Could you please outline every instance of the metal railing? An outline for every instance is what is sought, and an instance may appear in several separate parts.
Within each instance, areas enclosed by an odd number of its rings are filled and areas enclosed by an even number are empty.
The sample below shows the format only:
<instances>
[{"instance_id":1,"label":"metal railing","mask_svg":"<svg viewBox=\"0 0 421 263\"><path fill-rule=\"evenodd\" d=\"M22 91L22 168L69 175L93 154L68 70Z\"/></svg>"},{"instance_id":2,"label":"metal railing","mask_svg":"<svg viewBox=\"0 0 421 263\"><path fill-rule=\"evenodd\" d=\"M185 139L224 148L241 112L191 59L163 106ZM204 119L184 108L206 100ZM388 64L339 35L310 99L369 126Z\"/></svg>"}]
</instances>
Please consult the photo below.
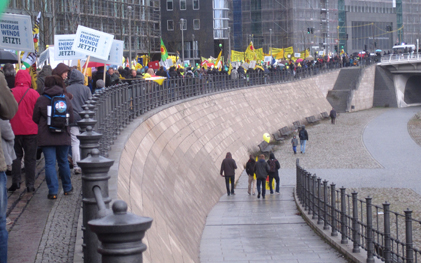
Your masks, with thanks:
<instances>
[{"instance_id":1,"label":"metal railing","mask_svg":"<svg viewBox=\"0 0 421 263\"><path fill-rule=\"evenodd\" d=\"M413 61L420 60L421 58L420 54L412 52L413 53L395 54L391 54L382 56L381 61L381 63L394 62L400 62Z\"/></svg>"},{"instance_id":2,"label":"metal railing","mask_svg":"<svg viewBox=\"0 0 421 263\"><path fill-rule=\"evenodd\" d=\"M358 193L354 191L350 194L346 192L346 188L336 189L336 185L332 182L329 186L327 181L322 179L302 168L297 158L296 167L296 193L299 201L309 215L313 215L312 218L317 220L317 224L323 224L323 230L331 230L331 236L341 235L341 244L347 244L348 240L353 242L353 253L359 253L361 248L367 251L367 262L374 262L375 257L387 263L397 262L402 263L414 263L421 262L421 252L418 244L414 244L413 237L414 232L418 232L420 227L421 221L412 218L412 211L408 209L402 213L395 212L390 210L390 204L386 201L382 206L372 205L372 198L368 196L364 199L358 199ZM416 226L417 231L413 231L413 226Z\"/></svg>"},{"instance_id":3,"label":"metal railing","mask_svg":"<svg viewBox=\"0 0 421 263\"><path fill-rule=\"evenodd\" d=\"M126 80L126 83L106 88L94 95L95 105L93 105L93 101L88 101L86 107L95 112L94 115L98 122L97 128L93 130L104 135L100 141L100 148L101 154L107 157L109 151L115 140L122 130L132 121L141 115L158 107L186 99L213 94L220 92L246 88L253 86L259 86L269 84L277 84L298 81L302 79L330 72L341 68L339 63L329 63L325 64L318 64L305 68L299 68L295 71L288 69L267 72L255 72L247 74L238 74L238 78L233 79L233 77L225 73L199 74L198 76L191 78L185 76L168 79L164 81L163 85L159 85L155 82L148 80L138 79ZM375 61L366 61L359 67L364 67L373 64Z\"/></svg>"}]
</instances>

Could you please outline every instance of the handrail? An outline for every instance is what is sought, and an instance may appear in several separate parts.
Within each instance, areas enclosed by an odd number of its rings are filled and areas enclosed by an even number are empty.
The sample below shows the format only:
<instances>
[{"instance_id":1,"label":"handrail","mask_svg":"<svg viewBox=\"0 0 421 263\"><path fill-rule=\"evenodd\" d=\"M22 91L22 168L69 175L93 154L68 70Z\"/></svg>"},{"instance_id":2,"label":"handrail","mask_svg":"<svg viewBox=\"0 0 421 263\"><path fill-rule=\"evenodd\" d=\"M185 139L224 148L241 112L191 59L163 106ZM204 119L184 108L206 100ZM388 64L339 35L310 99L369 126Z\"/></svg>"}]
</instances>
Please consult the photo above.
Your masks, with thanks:
<instances>
[{"instance_id":1,"label":"handrail","mask_svg":"<svg viewBox=\"0 0 421 263\"><path fill-rule=\"evenodd\" d=\"M324 230L331 229L331 235L334 236L338 231L341 235L341 244L346 244L350 241L353 242L353 253L360 253L360 248L364 249L367 254L367 262L374 262L375 257L387 263L397 262L414 263L421 262L421 253L420 249L421 243L414 243L413 238L414 232L419 231L420 220L412 218L412 211L408 209L403 214L389 210L390 204L386 202L381 206L373 205L369 196L364 199L358 199L358 192L353 192L350 194L346 194L346 188L342 187L338 191L333 183L329 185L326 180L321 183L322 179L317 177L301 167L297 158L296 167L296 196L306 211L312 205L316 205L316 208L310 209L314 219L316 217L315 212L320 220L316 223L325 224ZM417 226L417 230L413 230L412 226Z\"/></svg>"}]
</instances>

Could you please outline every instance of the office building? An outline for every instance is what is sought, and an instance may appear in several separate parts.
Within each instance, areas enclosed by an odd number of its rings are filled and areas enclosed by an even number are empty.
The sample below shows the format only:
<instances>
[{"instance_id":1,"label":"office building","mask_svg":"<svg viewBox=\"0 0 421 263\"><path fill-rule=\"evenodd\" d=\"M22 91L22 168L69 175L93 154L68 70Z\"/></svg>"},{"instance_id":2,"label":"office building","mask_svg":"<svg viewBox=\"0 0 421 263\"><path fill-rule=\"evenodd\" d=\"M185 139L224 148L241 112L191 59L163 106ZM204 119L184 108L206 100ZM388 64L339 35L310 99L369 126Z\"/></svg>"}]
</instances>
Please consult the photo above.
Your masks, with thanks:
<instances>
[{"instance_id":1,"label":"office building","mask_svg":"<svg viewBox=\"0 0 421 263\"><path fill-rule=\"evenodd\" d=\"M16 0L9 0L9 8L5 11L10 13L31 15L34 22L39 12L41 12L40 35L40 52L44 49L46 45L50 45L54 43L54 34L73 34L77 31L77 26L81 25L109 33L114 35L115 39L124 40L125 44L125 55L128 56L128 49L129 37L131 34L132 46L132 58L137 54L158 54L160 51L160 11L159 0L80 0L71 0L65 1L53 0L49 1L39 0L26 1ZM131 28L129 33L129 15L131 14L130 20Z\"/></svg>"}]
</instances>

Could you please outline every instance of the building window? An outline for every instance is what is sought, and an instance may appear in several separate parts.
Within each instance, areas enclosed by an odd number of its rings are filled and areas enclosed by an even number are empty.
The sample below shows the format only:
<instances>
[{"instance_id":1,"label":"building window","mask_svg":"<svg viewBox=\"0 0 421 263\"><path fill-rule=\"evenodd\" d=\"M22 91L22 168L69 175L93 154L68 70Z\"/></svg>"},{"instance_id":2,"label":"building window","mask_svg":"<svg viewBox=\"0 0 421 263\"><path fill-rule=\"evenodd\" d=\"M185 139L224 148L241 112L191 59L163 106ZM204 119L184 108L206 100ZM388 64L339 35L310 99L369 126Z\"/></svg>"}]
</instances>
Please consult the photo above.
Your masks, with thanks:
<instances>
[{"instance_id":1,"label":"building window","mask_svg":"<svg viewBox=\"0 0 421 263\"><path fill-rule=\"evenodd\" d=\"M194 19L193 22L193 29L196 30L200 30L200 19Z\"/></svg>"},{"instance_id":2,"label":"building window","mask_svg":"<svg viewBox=\"0 0 421 263\"><path fill-rule=\"evenodd\" d=\"M167 0L167 11L172 11L173 9L173 0Z\"/></svg>"},{"instance_id":3,"label":"building window","mask_svg":"<svg viewBox=\"0 0 421 263\"><path fill-rule=\"evenodd\" d=\"M193 10L199 10L199 0L192 0L193 2Z\"/></svg>"},{"instance_id":4,"label":"building window","mask_svg":"<svg viewBox=\"0 0 421 263\"><path fill-rule=\"evenodd\" d=\"M180 10L186 10L186 0L180 0Z\"/></svg>"},{"instance_id":5,"label":"building window","mask_svg":"<svg viewBox=\"0 0 421 263\"><path fill-rule=\"evenodd\" d=\"M174 21L172 20L167 20L167 31L174 31Z\"/></svg>"}]
</instances>

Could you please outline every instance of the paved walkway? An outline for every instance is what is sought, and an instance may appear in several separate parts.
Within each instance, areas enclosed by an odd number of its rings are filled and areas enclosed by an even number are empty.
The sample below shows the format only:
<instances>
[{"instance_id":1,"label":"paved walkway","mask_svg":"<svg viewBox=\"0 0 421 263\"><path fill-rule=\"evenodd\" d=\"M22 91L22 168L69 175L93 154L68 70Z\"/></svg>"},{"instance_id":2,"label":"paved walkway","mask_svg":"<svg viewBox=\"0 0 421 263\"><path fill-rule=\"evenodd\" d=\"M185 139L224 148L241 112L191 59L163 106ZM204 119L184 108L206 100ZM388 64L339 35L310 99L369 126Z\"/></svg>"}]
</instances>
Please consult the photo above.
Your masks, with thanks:
<instances>
[{"instance_id":1,"label":"paved walkway","mask_svg":"<svg viewBox=\"0 0 421 263\"><path fill-rule=\"evenodd\" d=\"M273 195L267 194L265 200L247 194L247 177L244 173L237 184L235 197L224 195L208 216L202 237L200 252L200 262L218 262L247 263L251 262L280 263L336 263L347 262L344 258L315 234L298 213L292 194L293 186L286 186L281 188L281 195Z\"/></svg>"},{"instance_id":2,"label":"paved walkway","mask_svg":"<svg viewBox=\"0 0 421 263\"><path fill-rule=\"evenodd\" d=\"M353 166L352 161L345 161L340 167L317 169L307 165L307 159L313 158L311 150L307 151L305 156L297 155L300 159L300 163L311 172L322 178L334 183L338 186L343 186L347 188L360 188L365 187L382 188L386 187L401 188L408 188L412 189L419 194L421 194L421 184L419 180L419 171L421 171L421 164L420 160L421 152L421 148L410 136L407 129L408 122L415 114L421 110L421 107L409 107L409 108L385 110L372 120L366 126L362 127L361 142L365 147L364 152L358 151L353 152L351 156L365 155L368 153L370 157L379 164L379 167L373 168L346 169L349 166ZM295 184L295 169L280 169L284 184ZM337 147L345 149L350 147L354 144L360 144L360 141L347 141L343 140ZM310 136L319 129L323 129L322 125L330 125L326 123L309 128L309 134ZM285 154L276 154L282 158ZM325 155L325 159L329 159L330 155ZM339 117L338 122L342 121Z\"/></svg>"}]
</instances>

